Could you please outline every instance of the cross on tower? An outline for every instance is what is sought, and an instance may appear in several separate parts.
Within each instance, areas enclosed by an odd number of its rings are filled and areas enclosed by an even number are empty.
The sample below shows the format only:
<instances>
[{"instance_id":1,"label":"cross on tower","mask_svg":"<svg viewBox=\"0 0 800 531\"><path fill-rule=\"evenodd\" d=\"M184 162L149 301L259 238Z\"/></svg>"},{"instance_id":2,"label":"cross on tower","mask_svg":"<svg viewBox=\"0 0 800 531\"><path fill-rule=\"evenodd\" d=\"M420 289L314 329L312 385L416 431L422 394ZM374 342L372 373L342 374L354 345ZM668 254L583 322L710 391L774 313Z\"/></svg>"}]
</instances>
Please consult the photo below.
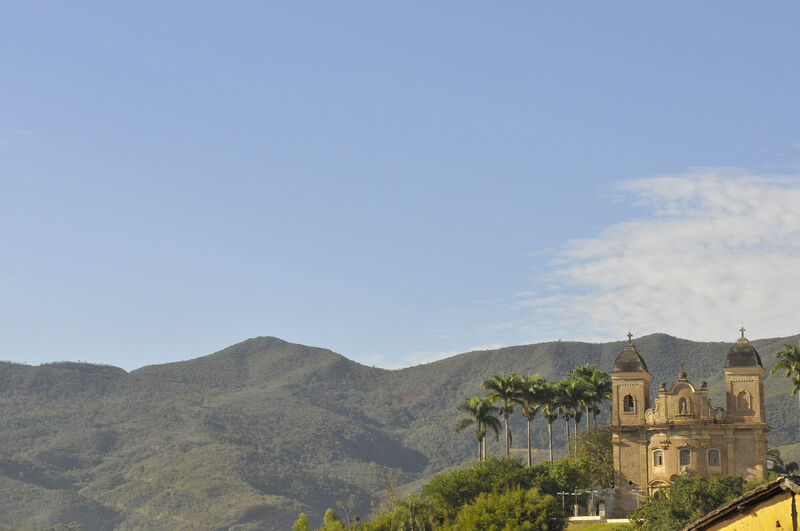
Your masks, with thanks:
<instances>
[{"instance_id":1,"label":"cross on tower","mask_svg":"<svg viewBox=\"0 0 800 531\"><path fill-rule=\"evenodd\" d=\"M632 334L629 329L629 331L627 335L629 340L629 344L632 343Z\"/></svg>"},{"instance_id":2,"label":"cross on tower","mask_svg":"<svg viewBox=\"0 0 800 531\"><path fill-rule=\"evenodd\" d=\"M741 334L741 338L743 338L744 340L745 336L744 335L745 329L742 323L742 327L740 329Z\"/></svg>"}]
</instances>

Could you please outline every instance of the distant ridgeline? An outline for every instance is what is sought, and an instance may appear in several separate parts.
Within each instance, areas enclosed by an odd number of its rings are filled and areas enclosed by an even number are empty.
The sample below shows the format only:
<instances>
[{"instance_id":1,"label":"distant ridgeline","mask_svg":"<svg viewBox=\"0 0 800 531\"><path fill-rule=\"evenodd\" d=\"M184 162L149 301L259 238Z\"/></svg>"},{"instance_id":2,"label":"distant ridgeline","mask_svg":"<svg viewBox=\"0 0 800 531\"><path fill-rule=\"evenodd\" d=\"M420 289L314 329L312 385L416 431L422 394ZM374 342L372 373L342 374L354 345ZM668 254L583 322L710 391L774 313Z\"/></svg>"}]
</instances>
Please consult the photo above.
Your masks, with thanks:
<instances>
[{"instance_id":1,"label":"distant ridgeline","mask_svg":"<svg viewBox=\"0 0 800 531\"><path fill-rule=\"evenodd\" d=\"M375 491L382 489L389 470L400 469L405 483L417 482L442 469L474 461L474 439L453 434L455 407L492 374L516 372L557 379L579 365L593 363L609 373L626 341L603 344L554 342L467 353L429 364L393 371L363 366L328 350L303 346L268 337L247 340L214 354L184 362L145 367L129 373L115 367L63 362L36 367L0 361L0 524L35 528L76 521L91 529L230 527L241 529L288 529L300 511L319 522L325 509L353 495L357 514L368 515ZM636 339L636 345L646 356L650 375L672 386L684 362L686 372L707 377L707 396L716 404L726 404L722 370L730 343L699 343L657 334ZM798 440L797 402L790 394L790 382L780 374L769 376L775 354L785 342L797 343L799 336L751 341L761 354L764 368L764 408L771 446L787 445ZM541 461L548 443L544 421L535 418L533 442ZM515 441L524 441L524 420L515 414L512 427ZM782 455L787 461L799 458L797 446L782 446ZM504 454L503 442L490 441L489 454ZM563 426L555 422L556 447L562 448Z\"/></svg>"}]
</instances>

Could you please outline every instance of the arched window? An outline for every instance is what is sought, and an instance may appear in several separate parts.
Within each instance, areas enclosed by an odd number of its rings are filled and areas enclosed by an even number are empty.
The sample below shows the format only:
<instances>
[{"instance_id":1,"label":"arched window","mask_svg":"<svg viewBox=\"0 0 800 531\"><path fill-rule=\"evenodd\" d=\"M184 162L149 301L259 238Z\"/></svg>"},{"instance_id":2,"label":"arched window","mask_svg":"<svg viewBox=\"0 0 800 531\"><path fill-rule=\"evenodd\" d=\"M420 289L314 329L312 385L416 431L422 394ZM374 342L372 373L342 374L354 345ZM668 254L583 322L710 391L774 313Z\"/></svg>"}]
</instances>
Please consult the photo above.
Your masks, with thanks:
<instances>
[{"instance_id":1,"label":"arched window","mask_svg":"<svg viewBox=\"0 0 800 531\"><path fill-rule=\"evenodd\" d=\"M688 407L688 403L686 398L681 398L679 401L679 414L684 415L685 415L689 414Z\"/></svg>"},{"instance_id":2,"label":"arched window","mask_svg":"<svg viewBox=\"0 0 800 531\"><path fill-rule=\"evenodd\" d=\"M720 466L720 453L718 449L708 449L708 466Z\"/></svg>"},{"instance_id":3,"label":"arched window","mask_svg":"<svg viewBox=\"0 0 800 531\"><path fill-rule=\"evenodd\" d=\"M691 465L691 451L687 449L681 449L679 453L679 458L681 467L682 466Z\"/></svg>"},{"instance_id":4,"label":"arched window","mask_svg":"<svg viewBox=\"0 0 800 531\"><path fill-rule=\"evenodd\" d=\"M634 399L632 395L629 394L624 396L623 403L623 411L627 413L634 412L635 410L635 403Z\"/></svg>"},{"instance_id":5,"label":"arched window","mask_svg":"<svg viewBox=\"0 0 800 531\"><path fill-rule=\"evenodd\" d=\"M663 451L659 450L655 450L653 454L653 463L655 467L662 467L664 464L664 460Z\"/></svg>"},{"instance_id":6,"label":"arched window","mask_svg":"<svg viewBox=\"0 0 800 531\"><path fill-rule=\"evenodd\" d=\"M750 394L746 391L741 391L737 396L737 409L742 410L750 410Z\"/></svg>"}]
</instances>

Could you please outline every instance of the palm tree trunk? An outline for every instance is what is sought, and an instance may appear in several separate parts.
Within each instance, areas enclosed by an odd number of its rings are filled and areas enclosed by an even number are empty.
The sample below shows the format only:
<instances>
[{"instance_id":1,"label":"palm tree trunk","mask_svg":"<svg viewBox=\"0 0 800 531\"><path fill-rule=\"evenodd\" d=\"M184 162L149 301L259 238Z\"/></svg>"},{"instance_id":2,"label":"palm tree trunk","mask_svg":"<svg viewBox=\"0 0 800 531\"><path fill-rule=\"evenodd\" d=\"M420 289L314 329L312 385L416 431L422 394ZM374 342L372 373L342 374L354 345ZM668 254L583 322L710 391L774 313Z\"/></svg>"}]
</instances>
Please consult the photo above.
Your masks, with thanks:
<instances>
[{"instance_id":1,"label":"palm tree trunk","mask_svg":"<svg viewBox=\"0 0 800 531\"><path fill-rule=\"evenodd\" d=\"M587 435L590 431L590 422L589 407L588 402L585 407L586 413L586 429Z\"/></svg>"},{"instance_id":2,"label":"palm tree trunk","mask_svg":"<svg viewBox=\"0 0 800 531\"><path fill-rule=\"evenodd\" d=\"M549 447L549 460L552 465L553 462L553 449L552 428L552 421L548 421L548 425Z\"/></svg>"},{"instance_id":3,"label":"palm tree trunk","mask_svg":"<svg viewBox=\"0 0 800 531\"><path fill-rule=\"evenodd\" d=\"M486 458L486 437L484 434L483 441L483 459L485 462Z\"/></svg>"},{"instance_id":4,"label":"palm tree trunk","mask_svg":"<svg viewBox=\"0 0 800 531\"><path fill-rule=\"evenodd\" d=\"M481 439L480 438L477 440L478 446L478 460L479 462L482 461L482 454L481 447L482 447L481 443Z\"/></svg>"},{"instance_id":5,"label":"palm tree trunk","mask_svg":"<svg viewBox=\"0 0 800 531\"><path fill-rule=\"evenodd\" d=\"M528 459L528 467L532 466L531 442L531 422L532 421L528 420L527 433L527 437Z\"/></svg>"},{"instance_id":6,"label":"palm tree trunk","mask_svg":"<svg viewBox=\"0 0 800 531\"><path fill-rule=\"evenodd\" d=\"M575 455L577 456L577 445L578 443L577 438L578 432L578 428L577 423L578 425L577 417L575 417L574 420L574 436L573 440L574 448Z\"/></svg>"},{"instance_id":7,"label":"palm tree trunk","mask_svg":"<svg viewBox=\"0 0 800 531\"><path fill-rule=\"evenodd\" d=\"M506 457L510 457L510 432L508 420L508 415L504 416L505 429L506 451Z\"/></svg>"},{"instance_id":8,"label":"palm tree trunk","mask_svg":"<svg viewBox=\"0 0 800 531\"><path fill-rule=\"evenodd\" d=\"M566 439L567 445L568 455L571 455L572 451L571 444L570 431L568 419L565 416L564 421L565 421L566 435Z\"/></svg>"}]
</instances>

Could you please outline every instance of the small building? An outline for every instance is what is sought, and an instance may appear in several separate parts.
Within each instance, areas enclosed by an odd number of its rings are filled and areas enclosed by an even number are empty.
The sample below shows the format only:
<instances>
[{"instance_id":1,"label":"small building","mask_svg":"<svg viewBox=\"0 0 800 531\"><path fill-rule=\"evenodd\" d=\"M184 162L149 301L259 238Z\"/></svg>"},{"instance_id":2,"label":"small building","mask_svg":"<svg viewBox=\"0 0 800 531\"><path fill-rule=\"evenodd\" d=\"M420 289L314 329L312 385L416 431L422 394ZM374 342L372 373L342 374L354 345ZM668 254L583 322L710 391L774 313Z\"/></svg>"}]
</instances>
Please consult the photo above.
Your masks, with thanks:
<instances>
[{"instance_id":1,"label":"small building","mask_svg":"<svg viewBox=\"0 0 800 531\"><path fill-rule=\"evenodd\" d=\"M798 529L798 495L800 495L800 486L797 478L780 476L775 480L768 482L714 510L685 527L683 531L727 530L736 531L779 529L791 531Z\"/></svg>"},{"instance_id":2,"label":"small building","mask_svg":"<svg viewBox=\"0 0 800 531\"><path fill-rule=\"evenodd\" d=\"M637 507L641 496L650 496L669 485L673 479L684 473L698 473L709 479L719 475L739 475L748 479L764 479L766 472L767 433L771 428L766 424L764 408L763 377L764 371L759 354L744 336L743 327L742 335L729 351L723 369L725 377L726 407L715 407L709 398L706 381L697 386L690 382L685 370L681 370L676 383L670 387L661 383L654 405L650 400L650 381L652 377L644 360L635 347L630 334L628 343L615 361L612 372L612 417L611 422L615 480L616 514L626 514Z\"/></svg>"}]
</instances>

